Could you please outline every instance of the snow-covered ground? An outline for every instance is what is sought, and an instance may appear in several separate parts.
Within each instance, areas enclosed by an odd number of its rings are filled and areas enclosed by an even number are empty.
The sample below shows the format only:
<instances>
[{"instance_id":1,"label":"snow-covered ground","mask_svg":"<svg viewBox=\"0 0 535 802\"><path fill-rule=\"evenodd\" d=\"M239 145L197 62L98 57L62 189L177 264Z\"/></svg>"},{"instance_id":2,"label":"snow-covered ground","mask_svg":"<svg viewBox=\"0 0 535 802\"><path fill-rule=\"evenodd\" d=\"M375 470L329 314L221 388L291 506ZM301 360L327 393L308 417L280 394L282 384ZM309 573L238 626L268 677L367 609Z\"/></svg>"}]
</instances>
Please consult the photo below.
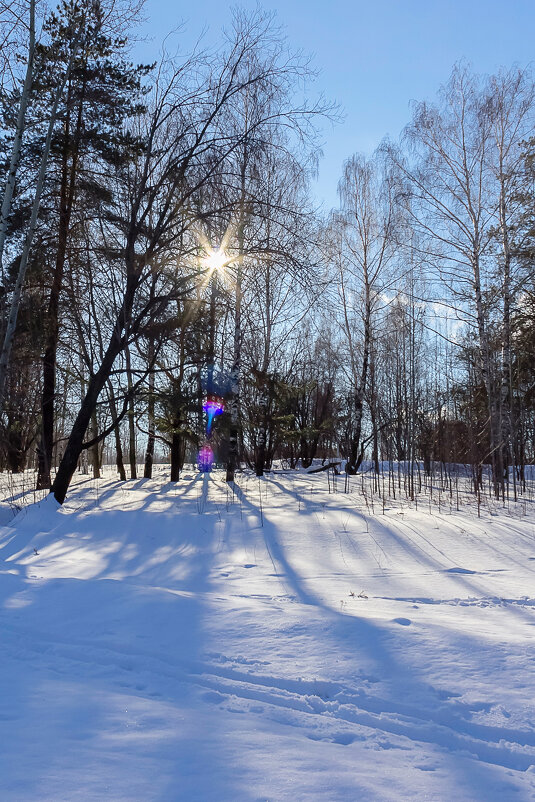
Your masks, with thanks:
<instances>
[{"instance_id":1,"label":"snow-covered ground","mask_svg":"<svg viewBox=\"0 0 535 802\"><path fill-rule=\"evenodd\" d=\"M161 470L153 481L79 480L61 509L51 497L25 508L0 531L0 684L0 799L4 802L33 800L218 801L261 800L414 800L503 802L535 799L535 513L521 503L507 510L443 509L374 504L374 514L360 493L328 493L326 475L275 474L263 480L242 476L234 494L220 474L187 476L174 486Z\"/></svg>"}]
</instances>

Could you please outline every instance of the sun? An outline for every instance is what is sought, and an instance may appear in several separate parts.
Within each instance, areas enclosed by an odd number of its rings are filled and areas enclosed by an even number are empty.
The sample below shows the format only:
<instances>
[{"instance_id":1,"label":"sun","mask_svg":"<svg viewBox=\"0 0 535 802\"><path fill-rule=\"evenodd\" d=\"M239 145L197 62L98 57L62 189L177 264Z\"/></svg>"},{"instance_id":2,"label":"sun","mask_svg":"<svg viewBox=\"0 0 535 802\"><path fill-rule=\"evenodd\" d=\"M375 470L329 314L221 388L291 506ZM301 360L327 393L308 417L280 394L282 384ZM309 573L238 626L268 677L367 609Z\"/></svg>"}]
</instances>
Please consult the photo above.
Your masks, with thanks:
<instances>
[{"instance_id":1,"label":"sun","mask_svg":"<svg viewBox=\"0 0 535 802\"><path fill-rule=\"evenodd\" d=\"M222 248L217 250L210 250L203 259L203 264L211 271L219 271L226 267L229 261L229 257Z\"/></svg>"}]
</instances>

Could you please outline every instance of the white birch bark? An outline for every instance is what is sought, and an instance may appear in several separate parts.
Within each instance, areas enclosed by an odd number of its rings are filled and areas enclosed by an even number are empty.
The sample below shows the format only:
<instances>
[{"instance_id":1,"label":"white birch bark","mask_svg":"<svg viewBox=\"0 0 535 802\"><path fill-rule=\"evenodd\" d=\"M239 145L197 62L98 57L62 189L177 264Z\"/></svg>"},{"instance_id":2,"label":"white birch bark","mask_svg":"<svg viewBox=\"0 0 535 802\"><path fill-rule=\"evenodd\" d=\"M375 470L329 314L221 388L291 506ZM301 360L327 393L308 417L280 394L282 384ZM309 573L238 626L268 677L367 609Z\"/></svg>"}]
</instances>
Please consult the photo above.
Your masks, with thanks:
<instances>
[{"instance_id":1,"label":"white birch bark","mask_svg":"<svg viewBox=\"0 0 535 802\"><path fill-rule=\"evenodd\" d=\"M0 212L0 273L3 280L3 255L7 229L7 225L10 214L16 179L20 158L22 141L25 124L25 118L32 87L35 49L35 0L30 0L30 11L29 34L28 57L25 77L18 112L15 133L2 205Z\"/></svg>"},{"instance_id":2,"label":"white birch bark","mask_svg":"<svg viewBox=\"0 0 535 802\"><path fill-rule=\"evenodd\" d=\"M53 132L56 121L59 104L79 48L81 31L74 41L70 59L61 81L56 90L50 116L46 139L44 144L36 186L29 226L24 244L11 303L2 350L0 354L0 414L2 413L5 393L5 387L10 356L13 342L30 252L36 228L50 151Z\"/></svg>"}]
</instances>

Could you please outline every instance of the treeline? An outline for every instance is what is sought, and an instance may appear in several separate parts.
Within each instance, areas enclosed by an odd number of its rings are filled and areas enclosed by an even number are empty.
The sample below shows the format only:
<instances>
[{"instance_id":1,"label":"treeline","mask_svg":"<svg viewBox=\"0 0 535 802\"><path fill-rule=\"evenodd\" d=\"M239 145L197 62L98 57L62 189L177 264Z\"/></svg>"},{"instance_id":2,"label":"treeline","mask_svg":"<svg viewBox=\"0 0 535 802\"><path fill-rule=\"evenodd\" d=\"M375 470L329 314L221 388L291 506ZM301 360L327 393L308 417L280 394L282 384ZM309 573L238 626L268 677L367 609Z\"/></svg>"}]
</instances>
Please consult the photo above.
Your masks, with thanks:
<instances>
[{"instance_id":1,"label":"treeline","mask_svg":"<svg viewBox=\"0 0 535 802\"><path fill-rule=\"evenodd\" d=\"M456 68L435 104L417 104L400 145L385 142L370 159L355 155L346 161L340 183L340 209L325 218L310 201L321 125L337 111L321 98L309 101L312 72L304 58L291 52L270 15L236 13L219 47L136 67L129 56L139 10L124 0L69 0L44 19L36 20L33 0L22 0L3 7L1 70L3 201L0 219L0 257L2 262L0 383L1 469L17 472L35 466L38 488L50 488L62 503L75 470L99 474L103 459L114 459L120 479L137 476L139 463L150 478L154 459L170 460L172 481L178 480L184 464L195 460L206 439L205 396L222 397L226 412L215 421L210 446L230 481L244 463L261 475L277 458L291 466L309 466L314 458L346 459L347 473L357 473L363 460L415 463L463 463L470 466L476 492L489 465L495 494L522 491L525 466L535 459L535 289L532 265L535 86L528 71L512 70L481 80L463 65Z\"/></svg>"}]
</instances>

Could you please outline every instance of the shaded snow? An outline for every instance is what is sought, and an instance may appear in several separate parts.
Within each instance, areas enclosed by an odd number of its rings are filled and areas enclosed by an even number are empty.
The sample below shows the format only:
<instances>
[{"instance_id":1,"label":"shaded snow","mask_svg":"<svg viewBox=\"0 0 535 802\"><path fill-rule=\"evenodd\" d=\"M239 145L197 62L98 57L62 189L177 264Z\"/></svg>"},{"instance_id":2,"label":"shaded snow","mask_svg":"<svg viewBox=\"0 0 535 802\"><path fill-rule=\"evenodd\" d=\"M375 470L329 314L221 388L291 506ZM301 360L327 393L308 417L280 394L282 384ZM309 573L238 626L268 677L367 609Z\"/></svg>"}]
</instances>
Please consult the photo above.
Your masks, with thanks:
<instances>
[{"instance_id":1,"label":"shaded snow","mask_svg":"<svg viewBox=\"0 0 535 802\"><path fill-rule=\"evenodd\" d=\"M50 498L24 509L0 531L0 608L2 641L0 719L0 798L6 802L30 800L162 800L437 800L535 800L535 574L535 518L505 511L478 518L472 510L440 514L395 507L371 515L361 495L328 494L326 475L276 474L265 480L241 477L234 493L216 473L168 483L163 473L154 480L79 482L62 509Z\"/></svg>"}]
</instances>

